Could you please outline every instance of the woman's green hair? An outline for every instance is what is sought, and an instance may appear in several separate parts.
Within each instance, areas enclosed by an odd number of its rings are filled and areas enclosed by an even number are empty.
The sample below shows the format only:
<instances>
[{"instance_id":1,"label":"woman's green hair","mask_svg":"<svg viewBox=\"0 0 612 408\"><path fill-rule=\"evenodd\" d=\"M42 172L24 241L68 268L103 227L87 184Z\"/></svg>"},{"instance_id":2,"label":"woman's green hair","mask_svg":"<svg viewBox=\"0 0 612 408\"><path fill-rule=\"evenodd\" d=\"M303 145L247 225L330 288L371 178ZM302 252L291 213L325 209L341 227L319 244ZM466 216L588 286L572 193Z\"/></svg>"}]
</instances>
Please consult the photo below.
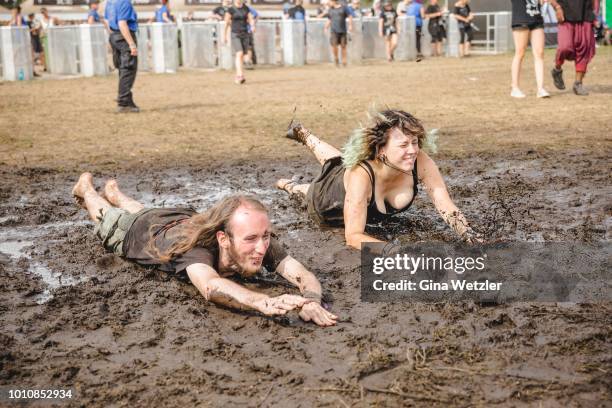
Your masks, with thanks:
<instances>
[{"instance_id":1,"label":"woman's green hair","mask_svg":"<svg viewBox=\"0 0 612 408\"><path fill-rule=\"evenodd\" d=\"M370 123L365 127L361 127L355 130L349 138L342 150L342 155L343 167L350 168L365 160L374 160L378 155L380 148L384 146L388 140L390 129L397 128L407 135L416 136L418 140L419 147L423 147L426 136L425 131L420 121L410 114L401 110L385 109L387 110L377 111L369 114L369 119Z\"/></svg>"}]
</instances>

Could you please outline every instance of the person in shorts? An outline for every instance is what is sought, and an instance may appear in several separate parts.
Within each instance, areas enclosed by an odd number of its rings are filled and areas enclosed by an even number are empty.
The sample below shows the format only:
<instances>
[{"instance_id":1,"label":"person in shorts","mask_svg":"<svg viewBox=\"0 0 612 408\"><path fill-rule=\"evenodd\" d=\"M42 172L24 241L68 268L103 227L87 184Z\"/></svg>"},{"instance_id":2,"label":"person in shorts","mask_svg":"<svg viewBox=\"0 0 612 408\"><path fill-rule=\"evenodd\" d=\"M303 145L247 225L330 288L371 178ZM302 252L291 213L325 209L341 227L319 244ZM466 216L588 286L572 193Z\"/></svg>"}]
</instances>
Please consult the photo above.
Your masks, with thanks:
<instances>
[{"instance_id":1,"label":"person in shorts","mask_svg":"<svg viewBox=\"0 0 612 408\"><path fill-rule=\"evenodd\" d=\"M344 5L337 0L330 0L329 3L328 20L325 26L325 31L330 31L330 42L336 66L339 66L340 62L339 63L338 47L341 48L343 66L347 66L347 52L348 32L352 32L352 16L350 11L347 6ZM347 19L348 21L348 31L347 28Z\"/></svg>"},{"instance_id":2,"label":"person in shorts","mask_svg":"<svg viewBox=\"0 0 612 408\"><path fill-rule=\"evenodd\" d=\"M474 34L471 22L473 21L474 16L468 3L468 0L460 0L455 3L454 15L458 22L460 33L460 38L459 51L461 57L468 56L470 55L470 49Z\"/></svg>"},{"instance_id":3,"label":"person in shorts","mask_svg":"<svg viewBox=\"0 0 612 408\"><path fill-rule=\"evenodd\" d=\"M442 55L442 45L445 35L445 30L442 21L442 17L443 13L438 4L438 0L431 0L425 11L425 18L428 19L428 30L431 36L432 52L432 56L438 56Z\"/></svg>"},{"instance_id":4,"label":"person in shorts","mask_svg":"<svg viewBox=\"0 0 612 408\"><path fill-rule=\"evenodd\" d=\"M75 197L87 210L91 218L96 224L94 231L107 250L119 256L143 266L155 268L169 273L186 274L202 295L208 300L224 306L241 310L254 310L269 316L282 315L294 309L299 309L299 316L306 321L311 321L321 326L335 325L337 317L325 309L321 304L322 293L320 284L316 277L301 264L290 256L273 236L267 208L253 196L238 195L227 197L200 214L189 208L146 208L140 203L124 194L119 188L115 180L108 180L104 189L105 199L94 190L92 173L82 173L72 192ZM301 296L289 294L271 297L263 293L253 291L228 278L232 276L254 277L263 267L279 274L300 289Z\"/></svg>"},{"instance_id":5,"label":"person in shorts","mask_svg":"<svg viewBox=\"0 0 612 408\"><path fill-rule=\"evenodd\" d=\"M525 98L526 95L522 92L519 85L521 68L526 49L530 42L534 59L537 89L537 98L547 98L551 95L544 88L543 84L544 78L544 48L545 44L544 21L541 10L539 0L512 0L512 28L515 51L514 57L512 62L511 73L512 80L511 87L511 97L518 98Z\"/></svg>"},{"instance_id":6,"label":"person in shorts","mask_svg":"<svg viewBox=\"0 0 612 408\"><path fill-rule=\"evenodd\" d=\"M391 63L394 59L394 52L397 46L399 29L398 24L398 14L390 0L386 0L379 17L379 35L384 38L387 56L387 60Z\"/></svg>"},{"instance_id":7,"label":"person in shorts","mask_svg":"<svg viewBox=\"0 0 612 408\"><path fill-rule=\"evenodd\" d=\"M234 6L229 8L224 17L225 24L224 39L226 45L229 41L229 35L231 29L231 44L232 52L235 56L235 65L236 69L235 84L242 84L246 82L243 69L245 57L251 46L251 39L256 30L254 18L248 6L241 0L234 0ZM249 33L249 25L251 28L251 33Z\"/></svg>"}]
</instances>

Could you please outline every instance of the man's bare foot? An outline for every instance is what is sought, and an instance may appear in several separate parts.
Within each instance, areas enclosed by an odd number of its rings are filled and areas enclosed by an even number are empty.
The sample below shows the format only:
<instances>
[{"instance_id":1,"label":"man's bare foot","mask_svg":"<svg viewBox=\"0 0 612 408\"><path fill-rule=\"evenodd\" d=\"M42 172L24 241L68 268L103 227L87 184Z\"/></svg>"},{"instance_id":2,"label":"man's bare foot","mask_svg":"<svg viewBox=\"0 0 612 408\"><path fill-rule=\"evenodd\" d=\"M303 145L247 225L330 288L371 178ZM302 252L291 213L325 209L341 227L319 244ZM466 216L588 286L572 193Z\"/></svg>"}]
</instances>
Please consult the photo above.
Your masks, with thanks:
<instances>
[{"instance_id":1,"label":"man's bare foot","mask_svg":"<svg viewBox=\"0 0 612 408\"><path fill-rule=\"evenodd\" d=\"M114 179L109 179L106 183L104 189L104 195L107 200L108 201L112 204L116 206L118 205L117 203L118 199L117 194L118 196L118 190L119 190L117 181Z\"/></svg>"},{"instance_id":2,"label":"man's bare foot","mask_svg":"<svg viewBox=\"0 0 612 408\"><path fill-rule=\"evenodd\" d=\"M84 206L84 197L87 192L91 190L95 190L93 184L93 176L90 172L85 172L80 175L79 179L73 188L72 193L77 202L80 206Z\"/></svg>"}]
</instances>

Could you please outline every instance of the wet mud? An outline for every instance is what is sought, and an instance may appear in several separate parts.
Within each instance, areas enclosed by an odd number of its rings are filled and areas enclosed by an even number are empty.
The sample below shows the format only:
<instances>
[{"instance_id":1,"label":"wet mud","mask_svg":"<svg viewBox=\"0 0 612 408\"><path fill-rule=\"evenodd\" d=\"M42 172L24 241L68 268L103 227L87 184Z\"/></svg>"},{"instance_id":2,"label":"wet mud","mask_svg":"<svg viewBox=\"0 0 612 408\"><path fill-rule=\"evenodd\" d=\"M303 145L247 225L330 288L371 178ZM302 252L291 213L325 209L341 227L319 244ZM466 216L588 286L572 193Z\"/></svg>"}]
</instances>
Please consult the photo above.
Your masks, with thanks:
<instances>
[{"instance_id":1,"label":"wet mud","mask_svg":"<svg viewBox=\"0 0 612 408\"><path fill-rule=\"evenodd\" d=\"M110 173L92 171L100 188L105 178L116 177L122 189L148 206L192 206L200 211L227 194L242 192L256 193L270 208L278 237L291 254L319 276L333 311L341 319L337 326L325 329L300 321L296 315L270 319L253 313L239 313L207 303L185 277L141 268L105 252L93 234L93 225L71 197L70 190L79 174L48 168L0 167L0 314L0 385L24 388L74 388L73 406L296 406L526 406L606 406L610 400L612 361L612 316L610 304L516 304L487 307L473 303L433 304L372 304L360 302L359 252L345 248L342 231L317 228L307 217L299 201L273 188L275 179L296 175L310 181L319 169L314 161L304 157L297 162L251 163L211 168L173 167L125 169ZM455 201L475 228L491 240L563 241L609 241L612 231L610 152L526 150L495 157L489 154L464 157L441 156L436 158ZM371 227L369 232L384 239L451 241L457 239L436 213L422 189L409 212L384 227ZM296 293L272 273L242 284L271 294Z\"/></svg>"}]
</instances>

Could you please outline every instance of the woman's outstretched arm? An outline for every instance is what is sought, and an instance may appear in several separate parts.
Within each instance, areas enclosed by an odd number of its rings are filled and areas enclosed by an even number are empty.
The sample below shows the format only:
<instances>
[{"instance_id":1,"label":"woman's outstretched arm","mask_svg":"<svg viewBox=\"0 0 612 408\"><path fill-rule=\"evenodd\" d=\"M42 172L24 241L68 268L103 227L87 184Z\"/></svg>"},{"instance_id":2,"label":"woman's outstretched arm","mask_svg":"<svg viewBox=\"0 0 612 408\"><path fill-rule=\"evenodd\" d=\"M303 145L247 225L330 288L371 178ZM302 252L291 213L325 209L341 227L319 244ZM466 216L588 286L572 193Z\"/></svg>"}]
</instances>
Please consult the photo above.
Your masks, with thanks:
<instances>
[{"instance_id":1,"label":"woman's outstretched arm","mask_svg":"<svg viewBox=\"0 0 612 408\"><path fill-rule=\"evenodd\" d=\"M426 188L429 196L437 210L445 222L463 239L472 243L482 241L471 228L465 217L453 202L449 194L446 186L438 167L435 163L425 152L420 151L417 160L417 169L419 176Z\"/></svg>"},{"instance_id":2,"label":"woman's outstretched arm","mask_svg":"<svg viewBox=\"0 0 612 408\"><path fill-rule=\"evenodd\" d=\"M372 195L372 186L369 176L363 168L357 166L349 171L346 186L346 191L344 207L345 239L347 245L360 250L362 242L384 242L366 234L365 230L367 215L368 198Z\"/></svg>"}]
</instances>

